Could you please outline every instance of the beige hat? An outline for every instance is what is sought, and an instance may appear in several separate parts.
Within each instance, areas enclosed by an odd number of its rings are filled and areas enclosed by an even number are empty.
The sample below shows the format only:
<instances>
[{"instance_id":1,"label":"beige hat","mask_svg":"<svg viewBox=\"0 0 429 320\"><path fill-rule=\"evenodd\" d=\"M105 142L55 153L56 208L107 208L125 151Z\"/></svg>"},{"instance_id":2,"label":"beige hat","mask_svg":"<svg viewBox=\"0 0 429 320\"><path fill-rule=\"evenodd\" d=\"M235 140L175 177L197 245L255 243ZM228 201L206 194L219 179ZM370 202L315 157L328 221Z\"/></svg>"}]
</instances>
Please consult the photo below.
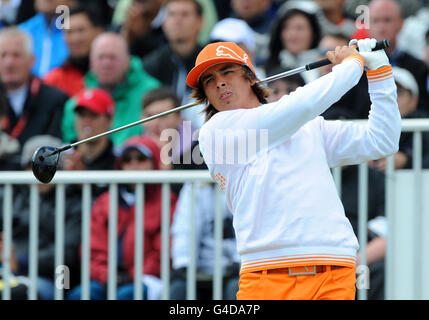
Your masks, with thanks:
<instances>
[{"instance_id":1,"label":"beige hat","mask_svg":"<svg viewBox=\"0 0 429 320\"><path fill-rule=\"evenodd\" d=\"M234 42L238 44L243 43L249 51L253 52L256 48L254 32L250 27L244 20L233 18L225 18L217 23L213 28L210 34L211 41Z\"/></svg>"},{"instance_id":2,"label":"beige hat","mask_svg":"<svg viewBox=\"0 0 429 320\"><path fill-rule=\"evenodd\" d=\"M412 73L405 69L396 66L392 68L395 82L396 82L406 89L410 90L413 96L418 96L419 94L419 89L416 81L414 75L413 77Z\"/></svg>"},{"instance_id":3,"label":"beige hat","mask_svg":"<svg viewBox=\"0 0 429 320\"><path fill-rule=\"evenodd\" d=\"M49 135L36 135L27 140L24 144L22 149L21 160L21 164L22 168L26 168L31 161L34 153L40 146L45 146L60 147L64 144L62 142L59 138ZM62 169L62 164L61 157L59 157L58 168Z\"/></svg>"}]
</instances>

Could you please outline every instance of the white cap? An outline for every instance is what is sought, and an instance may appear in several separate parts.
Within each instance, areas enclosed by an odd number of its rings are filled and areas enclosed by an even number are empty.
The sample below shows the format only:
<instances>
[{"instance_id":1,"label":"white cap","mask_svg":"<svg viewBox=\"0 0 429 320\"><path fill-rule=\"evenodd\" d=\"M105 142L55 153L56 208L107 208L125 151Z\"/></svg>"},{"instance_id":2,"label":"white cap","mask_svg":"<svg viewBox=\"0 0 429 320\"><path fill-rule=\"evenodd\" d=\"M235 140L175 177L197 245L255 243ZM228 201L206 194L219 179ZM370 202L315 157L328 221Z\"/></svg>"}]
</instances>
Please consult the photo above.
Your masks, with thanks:
<instances>
[{"instance_id":1,"label":"white cap","mask_svg":"<svg viewBox=\"0 0 429 320\"><path fill-rule=\"evenodd\" d=\"M392 68L393 72L393 75L396 82L406 89L410 90L413 96L418 96L419 94L419 89L417 83L414 76L413 77L412 73L405 69L396 66Z\"/></svg>"},{"instance_id":2,"label":"white cap","mask_svg":"<svg viewBox=\"0 0 429 320\"><path fill-rule=\"evenodd\" d=\"M254 32L250 27L244 20L233 18L225 18L217 23L213 28L210 34L210 40L217 40L225 42L234 42L238 44L242 43L246 46L248 50L254 52L256 46L255 43Z\"/></svg>"}]
</instances>

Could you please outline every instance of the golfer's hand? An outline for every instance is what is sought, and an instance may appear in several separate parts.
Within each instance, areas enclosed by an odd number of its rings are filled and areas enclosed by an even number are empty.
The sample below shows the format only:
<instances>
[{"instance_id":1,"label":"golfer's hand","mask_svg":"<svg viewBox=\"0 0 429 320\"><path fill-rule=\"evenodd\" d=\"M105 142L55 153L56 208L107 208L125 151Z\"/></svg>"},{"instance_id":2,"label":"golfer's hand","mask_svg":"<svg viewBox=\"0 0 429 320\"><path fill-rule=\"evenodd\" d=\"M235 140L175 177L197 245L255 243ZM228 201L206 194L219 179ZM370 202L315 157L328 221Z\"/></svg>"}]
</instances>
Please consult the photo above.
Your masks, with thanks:
<instances>
[{"instance_id":1,"label":"golfer's hand","mask_svg":"<svg viewBox=\"0 0 429 320\"><path fill-rule=\"evenodd\" d=\"M349 46L358 46L359 50L359 54L364 58L365 62L365 67L370 70L374 70L379 68L385 66L389 65L389 60L384 50L371 51L376 45L376 39L372 38L371 39L367 38L368 39L359 40L353 39L349 41Z\"/></svg>"},{"instance_id":2,"label":"golfer's hand","mask_svg":"<svg viewBox=\"0 0 429 320\"><path fill-rule=\"evenodd\" d=\"M339 64L347 57L353 55L359 55L359 52L357 51L355 46L337 46L334 51L328 51L326 55L333 65L335 65Z\"/></svg>"}]
</instances>

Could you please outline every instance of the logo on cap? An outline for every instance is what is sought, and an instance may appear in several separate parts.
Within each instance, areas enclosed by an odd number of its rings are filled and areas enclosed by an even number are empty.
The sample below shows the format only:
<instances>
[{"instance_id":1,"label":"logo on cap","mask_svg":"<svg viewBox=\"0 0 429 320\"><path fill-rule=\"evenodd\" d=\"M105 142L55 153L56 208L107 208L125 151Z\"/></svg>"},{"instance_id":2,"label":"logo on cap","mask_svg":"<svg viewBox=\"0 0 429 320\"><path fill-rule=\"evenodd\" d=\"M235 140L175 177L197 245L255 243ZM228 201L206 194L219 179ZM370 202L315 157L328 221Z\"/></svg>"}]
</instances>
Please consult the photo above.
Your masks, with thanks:
<instances>
[{"instance_id":1,"label":"logo on cap","mask_svg":"<svg viewBox=\"0 0 429 320\"><path fill-rule=\"evenodd\" d=\"M219 56L225 56L233 58L242 60L246 65L247 63L248 56L245 52L243 57L242 57L233 50L225 46L219 45L216 50L216 55Z\"/></svg>"},{"instance_id":2,"label":"logo on cap","mask_svg":"<svg viewBox=\"0 0 429 320\"><path fill-rule=\"evenodd\" d=\"M87 100L88 98L88 100L93 98L93 91L90 89L86 90L84 92L84 96Z\"/></svg>"},{"instance_id":3,"label":"logo on cap","mask_svg":"<svg viewBox=\"0 0 429 320\"><path fill-rule=\"evenodd\" d=\"M195 66L189 73L186 80L188 85L193 88L198 88L198 83L200 75L206 70L210 67L216 64L223 63L237 63L245 65L250 68L255 75L255 72L251 60L246 52L233 42L217 42L209 44L199 53L197 57Z\"/></svg>"}]
</instances>

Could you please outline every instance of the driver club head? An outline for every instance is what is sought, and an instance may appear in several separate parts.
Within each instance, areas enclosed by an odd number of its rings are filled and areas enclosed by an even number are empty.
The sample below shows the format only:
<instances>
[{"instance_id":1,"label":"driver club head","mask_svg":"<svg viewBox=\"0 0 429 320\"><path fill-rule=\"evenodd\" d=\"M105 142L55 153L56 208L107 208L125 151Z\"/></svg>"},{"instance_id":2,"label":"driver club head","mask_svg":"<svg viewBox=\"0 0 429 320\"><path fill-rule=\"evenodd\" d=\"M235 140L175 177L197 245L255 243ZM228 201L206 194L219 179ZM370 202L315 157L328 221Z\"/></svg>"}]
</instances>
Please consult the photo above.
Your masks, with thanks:
<instances>
[{"instance_id":1,"label":"driver club head","mask_svg":"<svg viewBox=\"0 0 429 320\"><path fill-rule=\"evenodd\" d=\"M53 178L56 172L58 164L59 158L59 149L55 147L49 146L40 146L34 153L32 157L32 170L35 177L41 182L46 184L50 182Z\"/></svg>"}]
</instances>

